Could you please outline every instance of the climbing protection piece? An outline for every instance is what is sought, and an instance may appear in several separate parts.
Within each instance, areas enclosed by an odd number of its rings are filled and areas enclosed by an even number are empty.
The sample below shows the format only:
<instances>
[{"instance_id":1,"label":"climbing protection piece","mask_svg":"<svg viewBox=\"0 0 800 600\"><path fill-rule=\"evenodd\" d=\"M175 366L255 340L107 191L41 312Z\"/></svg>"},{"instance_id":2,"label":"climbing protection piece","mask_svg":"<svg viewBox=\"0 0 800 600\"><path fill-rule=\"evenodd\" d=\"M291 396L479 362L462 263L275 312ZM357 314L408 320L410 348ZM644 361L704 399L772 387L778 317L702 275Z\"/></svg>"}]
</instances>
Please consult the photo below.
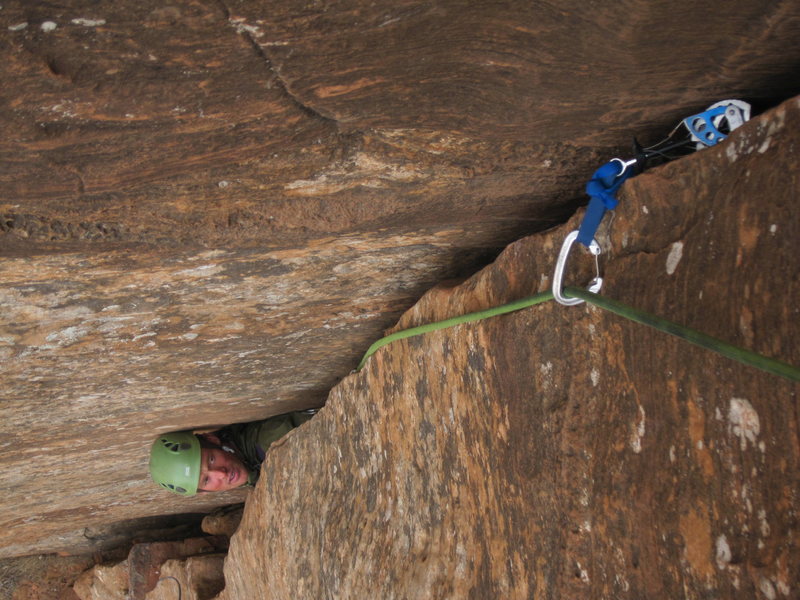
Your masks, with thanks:
<instances>
[{"instance_id":1,"label":"climbing protection piece","mask_svg":"<svg viewBox=\"0 0 800 600\"><path fill-rule=\"evenodd\" d=\"M663 141L647 148L641 148L636 142L634 146L636 157L628 160L614 158L596 170L585 187L590 199L584 217L578 230L568 234L563 243L555 268L552 287L554 298L561 304L570 306L582 303L582 299L565 297L562 291L564 284L564 270L571 247L576 240L594 256L598 271L588 290L598 293L603 282L599 272L599 257L601 248L594 236L607 210L613 210L619 204L615 194L629 177L644 170L652 159L669 160L676 157L668 152L691 149L695 150L714 145L725 139L729 133L750 119L750 105L744 101L731 99L714 103L703 112L684 118ZM683 124L690 135L682 140L676 141L672 139Z\"/></svg>"},{"instance_id":2,"label":"climbing protection piece","mask_svg":"<svg viewBox=\"0 0 800 600\"><path fill-rule=\"evenodd\" d=\"M580 229L570 232L566 237L561 248L554 273L552 291L545 292L504 305L435 322L391 334L372 344L356 368L361 371L369 357L382 347L395 341L516 311L554 299L563 305L574 305L585 301L635 322L649 326L739 362L794 381L800 381L800 368L733 345L689 328L597 295L602 285L598 258L602 249L593 237L606 210L612 210L617 206L616 192L627 178L645 168L648 160L656 158L669 160L676 157L668 153L682 148L694 150L714 145L750 118L750 105L738 100L726 100L710 106L705 112L685 118L664 140L645 149L635 144L636 158L626 161L615 157L595 172L585 188L591 199ZM563 286L564 273L570 251L575 241L581 242L595 258L597 274L587 290ZM684 124L690 135L685 140L675 142L671 139L680 126Z\"/></svg>"},{"instance_id":3,"label":"climbing protection piece","mask_svg":"<svg viewBox=\"0 0 800 600\"><path fill-rule=\"evenodd\" d=\"M685 118L682 122L690 132L692 141L696 142L697 149L714 145L727 138L727 134L739 127L745 122L749 120L751 107L748 103L738 100L725 100L712 105L704 112Z\"/></svg>"}]
</instances>

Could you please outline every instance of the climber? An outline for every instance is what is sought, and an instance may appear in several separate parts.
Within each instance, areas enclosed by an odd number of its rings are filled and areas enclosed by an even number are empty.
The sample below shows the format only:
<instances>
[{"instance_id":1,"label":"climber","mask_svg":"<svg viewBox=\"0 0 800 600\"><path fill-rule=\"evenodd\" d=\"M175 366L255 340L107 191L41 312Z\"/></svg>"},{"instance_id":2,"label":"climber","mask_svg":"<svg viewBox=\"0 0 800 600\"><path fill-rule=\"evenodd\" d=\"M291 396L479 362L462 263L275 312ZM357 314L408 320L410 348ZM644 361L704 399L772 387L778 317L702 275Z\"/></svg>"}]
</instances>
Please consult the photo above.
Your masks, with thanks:
<instances>
[{"instance_id":1,"label":"climber","mask_svg":"<svg viewBox=\"0 0 800 600\"><path fill-rule=\"evenodd\" d=\"M310 409L271 417L261 421L231 425L208 433L196 434L190 431L171 432L159 436L152 445L150 456L150 471L152 479L164 488L181 495L192 496L199 492L225 491L247 485L253 486L258 477L261 464L270 445L298 426L307 421L316 413L318 409Z\"/></svg>"}]
</instances>

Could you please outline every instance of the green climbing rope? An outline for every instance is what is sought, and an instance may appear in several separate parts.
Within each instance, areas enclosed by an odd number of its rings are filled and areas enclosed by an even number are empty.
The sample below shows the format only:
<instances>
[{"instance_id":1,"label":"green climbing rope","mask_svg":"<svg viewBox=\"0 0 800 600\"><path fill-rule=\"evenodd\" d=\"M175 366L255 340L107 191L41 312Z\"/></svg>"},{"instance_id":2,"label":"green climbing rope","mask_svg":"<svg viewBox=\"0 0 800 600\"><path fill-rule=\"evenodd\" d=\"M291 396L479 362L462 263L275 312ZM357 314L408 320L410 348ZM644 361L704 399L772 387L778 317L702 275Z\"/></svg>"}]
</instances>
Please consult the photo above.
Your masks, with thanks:
<instances>
[{"instance_id":1,"label":"green climbing rope","mask_svg":"<svg viewBox=\"0 0 800 600\"><path fill-rule=\"evenodd\" d=\"M638 323L652 327L660 331L670 334L739 362L785 378L794 381L800 381L800 368L788 364L733 345L695 330L631 307L619 302L579 288L569 286L564 289L564 296L580 298L598 307ZM357 370L361 370L369 357L382 347L394 341L427 333L516 311L551 300L554 295L550 291L496 307L397 332L381 339L372 344L358 365Z\"/></svg>"},{"instance_id":2,"label":"green climbing rope","mask_svg":"<svg viewBox=\"0 0 800 600\"><path fill-rule=\"evenodd\" d=\"M463 315L397 332L380 339L371 345L360 362L356 370L361 370L369 357L382 347L394 341L411 337L455 326L460 324L472 322L516 311L554 299L552 292L548 291L536 295L496 307Z\"/></svg>"},{"instance_id":3,"label":"green climbing rope","mask_svg":"<svg viewBox=\"0 0 800 600\"><path fill-rule=\"evenodd\" d=\"M647 325L665 333L678 337L698 346L711 350L736 361L794 381L800 381L800 368L788 364L733 345L703 333L634 308L617 301L578 288L567 286L564 291L566 296L578 297L594 305L641 324Z\"/></svg>"}]
</instances>

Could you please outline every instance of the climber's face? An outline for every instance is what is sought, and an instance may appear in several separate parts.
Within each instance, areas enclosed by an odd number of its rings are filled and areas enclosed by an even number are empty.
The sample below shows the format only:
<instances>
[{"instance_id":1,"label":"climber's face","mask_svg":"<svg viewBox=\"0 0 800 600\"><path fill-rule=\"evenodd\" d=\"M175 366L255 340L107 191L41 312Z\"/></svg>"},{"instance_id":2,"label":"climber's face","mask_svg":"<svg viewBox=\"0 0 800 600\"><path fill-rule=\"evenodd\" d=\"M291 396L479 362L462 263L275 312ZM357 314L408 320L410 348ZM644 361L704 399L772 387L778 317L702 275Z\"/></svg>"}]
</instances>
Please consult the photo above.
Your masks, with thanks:
<instances>
[{"instance_id":1,"label":"climber's face","mask_svg":"<svg viewBox=\"0 0 800 600\"><path fill-rule=\"evenodd\" d=\"M201 448L201 454L200 475L198 489L204 491L226 491L244 485L248 480L248 472L245 466L235 455L218 448Z\"/></svg>"}]
</instances>

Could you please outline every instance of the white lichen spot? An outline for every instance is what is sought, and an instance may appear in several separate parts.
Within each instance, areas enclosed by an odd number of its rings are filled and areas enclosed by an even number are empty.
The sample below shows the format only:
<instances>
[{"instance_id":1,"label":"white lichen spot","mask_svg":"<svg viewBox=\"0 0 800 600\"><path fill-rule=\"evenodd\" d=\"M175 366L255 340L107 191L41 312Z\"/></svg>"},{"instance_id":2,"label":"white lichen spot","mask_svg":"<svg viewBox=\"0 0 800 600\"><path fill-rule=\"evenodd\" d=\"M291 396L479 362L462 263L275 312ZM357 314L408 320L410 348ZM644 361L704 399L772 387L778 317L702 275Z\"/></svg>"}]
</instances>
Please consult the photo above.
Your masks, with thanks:
<instances>
[{"instance_id":1,"label":"white lichen spot","mask_svg":"<svg viewBox=\"0 0 800 600\"><path fill-rule=\"evenodd\" d=\"M198 267L177 272L175 275L193 277L207 277L215 274L222 268L215 264L206 264Z\"/></svg>"},{"instance_id":2,"label":"white lichen spot","mask_svg":"<svg viewBox=\"0 0 800 600\"><path fill-rule=\"evenodd\" d=\"M758 516L759 522L760 532L763 537L769 536L770 532L770 527L767 521L766 514L766 510L762 509L758 511Z\"/></svg>"},{"instance_id":3,"label":"white lichen spot","mask_svg":"<svg viewBox=\"0 0 800 600\"><path fill-rule=\"evenodd\" d=\"M758 414L748 400L741 398L731 398L728 416L731 429L735 435L739 437L741 450L746 450L748 440L755 445L756 443L756 438L760 432L760 422Z\"/></svg>"},{"instance_id":4,"label":"white lichen spot","mask_svg":"<svg viewBox=\"0 0 800 600\"><path fill-rule=\"evenodd\" d=\"M582 567L581 563L576 561L579 576L582 582L587 583L589 583L590 579L589 578L588 571Z\"/></svg>"},{"instance_id":5,"label":"white lichen spot","mask_svg":"<svg viewBox=\"0 0 800 600\"><path fill-rule=\"evenodd\" d=\"M590 376L593 386L595 387L598 385L599 381L600 375L599 371L595 368L593 368L590 374Z\"/></svg>"},{"instance_id":6,"label":"white lichen spot","mask_svg":"<svg viewBox=\"0 0 800 600\"><path fill-rule=\"evenodd\" d=\"M772 583L766 578L762 577L759 584L759 589L764 596L768 600L775 600L776 596L776 592L774 587Z\"/></svg>"},{"instance_id":7,"label":"white lichen spot","mask_svg":"<svg viewBox=\"0 0 800 600\"><path fill-rule=\"evenodd\" d=\"M148 332L140 334L134 336L131 341L137 341L140 339L148 337L156 336L158 334L155 332Z\"/></svg>"},{"instance_id":8,"label":"white lichen spot","mask_svg":"<svg viewBox=\"0 0 800 600\"><path fill-rule=\"evenodd\" d=\"M649 211L646 205L642 205L642 211L645 215L649 214Z\"/></svg>"},{"instance_id":9,"label":"white lichen spot","mask_svg":"<svg viewBox=\"0 0 800 600\"><path fill-rule=\"evenodd\" d=\"M668 275L673 275L682 257L683 247L683 243L679 241L672 244L672 245L666 261L666 271Z\"/></svg>"},{"instance_id":10,"label":"white lichen spot","mask_svg":"<svg viewBox=\"0 0 800 600\"><path fill-rule=\"evenodd\" d=\"M192 341L198 337L198 333L187 333L183 335L182 334L181 338L188 341Z\"/></svg>"},{"instance_id":11,"label":"white lichen spot","mask_svg":"<svg viewBox=\"0 0 800 600\"><path fill-rule=\"evenodd\" d=\"M542 162L542 166L545 168L549 168L552 166L552 162L550 159L546 159Z\"/></svg>"},{"instance_id":12,"label":"white lichen spot","mask_svg":"<svg viewBox=\"0 0 800 600\"><path fill-rule=\"evenodd\" d=\"M88 334L88 330L85 328L76 326L72 326L50 334L45 338L49 342L54 342L60 345L68 345L76 342L83 337Z\"/></svg>"},{"instance_id":13,"label":"white lichen spot","mask_svg":"<svg viewBox=\"0 0 800 600\"><path fill-rule=\"evenodd\" d=\"M459 541L456 547L456 558L457 558L455 570L456 574L460 577L465 577L467 572L469 556L463 543Z\"/></svg>"},{"instance_id":14,"label":"white lichen spot","mask_svg":"<svg viewBox=\"0 0 800 600\"><path fill-rule=\"evenodd\" d=\"M637 454L641 452L642 448L642 440L645 434L645 421L646 417L644 408L639 405L639 418L635 426L630 439L630 446L633 452Z\"/></svg>"},{"instance_id":15,"label":"white lichen spot","mask_svg":"<svg viewBox=\"0 0 800 600\"><path fill-rule=\"evenodd\" d=\"M256 37L260 37L264 35L262 30L258 26L252 25L247 24L243 18L233 18L229 20L231 25L240 35L245 33Z\"/></svg>"},{"instance_id":16,"label":"white lichen spot","mask_svg":"<svg viewBox=\"0 0 800 600\"><path fill-rule=\"evenodd\" d=\"M673 444L669 449L669 458L671 463L674 463L676 459L675 447Z\"/></svg>"},{"instance_id":17,"label":"white lichen spot","mask_svg":"<svg viewBox=\"0 0 800 600\"><path fill-rule=\"evenodd\" d=\"M88 27L96 27L101 26L106 24L106 19L95 19L79 18L75 18L77 19L72 19L71 23L76 25Z\"/></svg>"},{"instance_id":18,"label":"white lichen spot","mask_svg":"<svg viewBox=\"0 0 800 600\"><path fill-rule=\"evenodd\" d=\"M770 146L771 138L767 137L765 140L758 149L758 153L762 154L766 152Z\"/></svg>"},{"instance_id":19,"label":"white lichen spot","mask_svg":"<svg viewBox=\"0 0 800 600\"><path fill-rule=\"evenodd\" d=\"M721 421L723 420L723 416L718 406L715 409L715 416L716 420Z\"/></svg>"},{"instance_id":20,"label":"white lichen spot","mask_svg":"<svg viewBox=\"0 0 800 600\"><path fill-rule=\"evenodd\" d=\"M540 370L542 374L547 376L551 375L553 367L552 362L549 361L540 365Z\"/></svg>"},{"instance_id":21,"label":"white lichen spot","mask_svg":"<svg viewBox=\"0 0 800 600\"><path fill-rule=\"evenodd\" d=\"M729 564L732 557L731 551L726 536L723 534L717 538L715 546L716 546L716 564L719 569L725 569Z\"/></svg>"},{"instance_id":22,"label":"white lichen spot","mask_svg":"<svg viewBox=\"0 0 800 600\"><path fill-rule=\"evenodd\" d=\"M738 159L738 155L734 144L728 144L726 148L726 154L730 162L734 162Z\"/></svg>"},{"instance_id":23,"label":"white lichen spot","mask_svg":"<svg viewBox=\"0 0 800 600\"><path fill-rule=\"evenodd\" d=\"M42 31L46 33L54 31L57 27L57 23L48 20L43 22L40 27Z\"/></svg>"},{"instance_id":24,"label":"white lichen spot","mask_svg":"<svg viewBox=\"0 0 800 600\"><path fill-rule=\"evenodd\" d=\"M704 448L704 444L703 440L698 440L696 444L697 449L702 451Z\"/></svg>"},{"instance_id":25,"label":"white lichen spot","mask_svg":"<svg viewBox=\"0 0 800 600\"><path fill-rule=\"evenodd\" d=\"M784 596L789 596L791 590L785 581L779 579L776 583L778 591Z\"/></svg>"},{"instance_id":26,"label":"white lichen spot","mask_svg":"<svg viewBox=\"0 0 800 600\"><path fill-rule=\"evenodd\" d=\"M9 31L16 32L21 31L28 27L28 22L22 22L17 24L9 26L8 29Z\"/></svg>"},{"instance_id":27,"label":"white lichen spot","mask_svg":"<svg viewBox=\"0 0 800 600\"><path fill-rule=\"evenodd\" d=\"M771 234L775 234L776 233L778 228L777 225L778 224L771 224L769 231Z\"/></svg>"},{"instance_id":28,"label":"white lichen spot","mask_svg":"<svg viewBox=\"0 0 800 600\"><path fill-rule=\"evenodd\" d=\"M543 272L540 276L539 290L545 290L549 288L549 275L544 273Z\"/></svg>"},{"instance_id":29,"label":"white lichen spot","mask_svg":"<svg viewBox=\"0 0 800 600\"><path fill-rule=\"evenodd\" d=\"M760 441L758 445L759 450L763 453L766 451L766 445L764 441Z\"/></svg>"},{"instance_id":30,"label":"white lichen spot","mask_svg":"<svg viewBox=\"0 0 800 600\"><path fill-rule=\"evenodd\" d=\"M230 182L229 182L225 180L217 182L218 187L223 189L229 187L230 183Z\"/></svg>"}]
</instances>

